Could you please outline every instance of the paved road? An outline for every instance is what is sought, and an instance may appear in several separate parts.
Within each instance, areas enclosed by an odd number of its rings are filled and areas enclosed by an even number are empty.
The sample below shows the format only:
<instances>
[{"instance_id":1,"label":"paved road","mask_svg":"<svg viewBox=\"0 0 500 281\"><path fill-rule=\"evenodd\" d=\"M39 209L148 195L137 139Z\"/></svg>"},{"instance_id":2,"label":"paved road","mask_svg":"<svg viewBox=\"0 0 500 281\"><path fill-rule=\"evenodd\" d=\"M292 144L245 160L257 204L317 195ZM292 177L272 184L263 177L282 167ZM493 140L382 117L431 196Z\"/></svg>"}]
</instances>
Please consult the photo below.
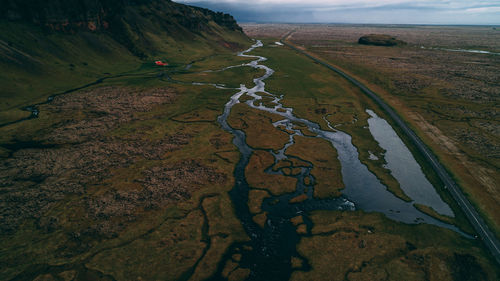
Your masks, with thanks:
<instances>
[{"instance_id":1,"label":"paved road","mask_svg":"<svg viewBox=\"0 0 500 281\"><path fill-rule=\"evenodd\" d=\"M308 57L314 61L337 73L361 89L367 95L377 103L395 122L423 155L432 167L451 194L454 199L461 208L486 246L491 252L500 265L500 242L495 236L481 217L462 192L462 191L433 154L414 132L410 129L394 110L390 107L377 95L360 82L339 69L310 55L304 51L285 41L293 32L291 32L283 37L280 41L287 46Z\"/></svg>"}]
</instances>

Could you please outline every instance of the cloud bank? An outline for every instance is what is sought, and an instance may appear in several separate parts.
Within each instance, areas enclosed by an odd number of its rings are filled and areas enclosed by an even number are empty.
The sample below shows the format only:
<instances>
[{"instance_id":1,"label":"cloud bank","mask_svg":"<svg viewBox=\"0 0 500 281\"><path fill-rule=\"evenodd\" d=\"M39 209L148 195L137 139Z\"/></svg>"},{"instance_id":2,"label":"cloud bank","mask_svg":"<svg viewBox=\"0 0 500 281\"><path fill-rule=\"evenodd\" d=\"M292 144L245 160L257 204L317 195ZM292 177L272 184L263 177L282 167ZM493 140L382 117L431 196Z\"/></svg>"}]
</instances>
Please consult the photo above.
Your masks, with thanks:
<instances>
[{"instance_id":1,"label":"cloud bank","mask_svg":"<svg viewBox=\"0 0 500 281\"><path fill-rule=\"evenodd\" d=\"M442 0L381 0L377 1L369 0L280 0L177 0L176 2L203 7L232 14L239 22L285 22L308 23L374 23L397 24L477 24L500 25L500 1Z\"/></svg>"}]
</instances>

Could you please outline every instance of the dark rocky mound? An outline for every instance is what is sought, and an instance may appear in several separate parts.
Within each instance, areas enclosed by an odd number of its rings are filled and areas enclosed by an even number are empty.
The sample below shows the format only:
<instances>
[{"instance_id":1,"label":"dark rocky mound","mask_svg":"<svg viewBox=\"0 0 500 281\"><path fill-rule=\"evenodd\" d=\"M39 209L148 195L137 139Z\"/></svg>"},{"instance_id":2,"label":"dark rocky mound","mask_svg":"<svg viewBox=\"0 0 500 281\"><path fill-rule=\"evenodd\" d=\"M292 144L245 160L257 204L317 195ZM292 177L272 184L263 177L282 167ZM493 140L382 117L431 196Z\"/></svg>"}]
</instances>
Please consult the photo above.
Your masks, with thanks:
<instances>
[{"instance_id":1,"label":"dark rocky mound","mask_svg":"<svg viewBox=\"0 0 500 281\"><path fill-rule=\"evenodd\" d=\"M385 46L389 46L406 45L407 43L401 40L397 40L396 38L389 35L379 34L369 34L371 35L366 35L359 38L358 43L361 44L366 45Z\"/></svg>"},{"instance_id":2,"label":"dark rocky mound","mask_svg":"<svg viewBox=\"0 0 500 281\"><path fill-rule=\"evenodd\" d=\"M209 21L231 30L243 31L231 15L196 7L179 4L168 0L42 0L0 0L0 19L6 19L10 21L26 21L36 23L54 30L73 31L80 29L86 29L92 31L109 28L119 20L137 21L141 17L148 17L158 21L173 25L178 24L192 31L200 31L209 29Z\"/></svg>"}]
</instances>

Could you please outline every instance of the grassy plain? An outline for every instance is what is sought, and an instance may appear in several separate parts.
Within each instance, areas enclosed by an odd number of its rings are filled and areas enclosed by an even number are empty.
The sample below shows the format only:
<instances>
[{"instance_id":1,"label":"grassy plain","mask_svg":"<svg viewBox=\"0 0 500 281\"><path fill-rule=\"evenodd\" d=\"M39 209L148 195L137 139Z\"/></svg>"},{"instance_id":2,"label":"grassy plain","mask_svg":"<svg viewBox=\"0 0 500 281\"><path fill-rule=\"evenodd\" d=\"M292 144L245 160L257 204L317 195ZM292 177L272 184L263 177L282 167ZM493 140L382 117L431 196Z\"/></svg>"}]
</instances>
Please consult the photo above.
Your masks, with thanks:
<instances>
[{"instance_id":1,"label":"grassy plain","mask_svg":"<svg viewBox=\"0 0 500 281\"><path fill-rule=\"evenodd\" d=\"M171 78L181 82L190 83L196 82L201 83L222 84L226 87L231 88L239 88L241 84L249 85L252 83L253 79L261 76L265 74L262 70L257 70L253 68L247 67L242 67L238 68L234 68L230 69L220 72L196 72L180 73L172 75ZM234 80L234 77L239 77L239 80ZM231 62L235 64L238 62Z\"/></svg>"},{"instance_id":2,"label":"grassy plain","mask_svg":"<svg viewBox=\"0 0 500 281\"><path fill-rule=\"evenodd\" d=\"M270 149L276 151L280 150L289 140L289 135L273 126L272 123L276 122L283 119L280 115L272 114L260 110L254 109L245 104L240 103L234 106L228 121L232 128L237 129L244 130L247 136L247 142L252 148L261 149ZM272 164L275 161L271 161Z\"/></svg>"},{"instance_id":3,"label":"grassy plain","mask_svg":"<svg viewBox=\"0 0 500 281\"><path fill-rule=\"evenodd\" d=\"M341 195L341 191L344 187L342 180L341 169L336 150L332 149L331 144L324 140L319 138L309 138L297 136L294 138L295 142L286 152L286 154L311 162L313 166L311 173L316 180L316 184L314 188L314 197L320 199L333 198Z\"/></svg>"}]
</instances>

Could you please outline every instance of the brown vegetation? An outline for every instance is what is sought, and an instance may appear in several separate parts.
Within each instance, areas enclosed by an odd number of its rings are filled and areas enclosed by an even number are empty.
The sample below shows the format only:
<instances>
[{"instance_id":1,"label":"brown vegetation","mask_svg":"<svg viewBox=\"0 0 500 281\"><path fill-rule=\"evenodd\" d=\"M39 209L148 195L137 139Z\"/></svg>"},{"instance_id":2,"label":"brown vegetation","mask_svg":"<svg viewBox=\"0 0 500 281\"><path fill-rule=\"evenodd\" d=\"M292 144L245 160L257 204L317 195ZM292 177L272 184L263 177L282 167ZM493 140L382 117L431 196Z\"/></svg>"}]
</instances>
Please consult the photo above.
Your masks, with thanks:
<instances>
[{"instance_id":1,"label":"brown vegetation","mask_svg":"<svg viewBox=\"0 0 500 281\"><path fill-rule=\"evenodd\" d=\"M46 109L48 114L67 114L84 110L86 117L68 120L54 125L48 133L31 142L12 144L12 157L0 163L0 183L3 189L0 212L2 219L2 232L14 232L22 221L28 218L38 218L52 206L70 194L83 194L89 184L102 181L109 177L112 169L130 166L142 159L159 160L168 152L179 149L189 142L190 136L183 134L175 134L161 140L143 140L139 133L130 135L127 139L121 139L107 135L108 131L116 127L121 123L141 119L134 117L134 113L146 111L160 104L172 102L175 95L170 89L160 89L138 92L131 89L115 88L103 88L78 95L58 97ZM190 194L189 189L167 191L161 183L172 183L168 177L153 181L152 174L158 174L154 169L146 172L140 186L144 188L134 194L107 194L97 198L87 198L90 215L104 215L111 212L125 214L134 212L129 204L156 204L154 200L147 203L146 194L177 200ZM216 177L216 173L197 166L202 170L191 170L206 180L206 175L211 174ZM158 169L167 169L174 173L182 173L186 166L177 165ZM120 204L110 204L100 211L99 202L110 203L110 197ZM53 229L54 222L49 226L42 220L39 224L43 227ZM165 194L155 194L154 190Z\"/></svg>"},{"instance_id":2,"label":"brown vegetation","mask_svg":"<svg viewBox=\"0 0 500 281\"><path fill-rule=\"evenodd\" d=\"M368 35L365 35L359 38L358 43L361 44L366 45L385 46L389 46L406 45L405 41L397 40L396 38L389 35L381 34L372 34Z\"/></svg>"},{"instance_id":3,"label":"brown vegetation","mask_svg":"<svg viewBox=\"0 0 500 281\"><path fill-rule=\"evenodd\" d=\"M340 196L340 191L345 187L342 181L341 168L340 163L337 157L337 153L331 144L324 140L319 138L312 138L297 136L295 136L295 143L286 152L287 155L299 157L300 158L311 162L313 166L311 173L316 179L316 184L314 188L314 196L321 199Z\"/></svg>"},{"instance_id":4,"label":"brown vegetation","mask_svg":"<svg viewBox=\"0 0 500 281\"><path fill-rule=\"evenodd\" d=\"M339 212L324 211L313 213L311 217L315 225L311 232L312 236L304 236L298 247L299 253L306 257L312 266L312 270L307 272L295 271L290 280L445 280L494 280L496 275L495 269L486 263L479 249L466 250L467 239L449 231L425 225L413 226L397 226L391 221L379 214L364 214L360 212Z\"/></svg>"},{"instance_id":5,"label":"brown vegetation","mask_svg":"<svg viewBox=\"0 0 500 281\"><path fill-rule=\"evenodd\" d=\"M258 214L262 212L261 207L264 199L270 197L270 193L264 190L257 190L253 189L249 191L249 195L248 204L250 211L250 213L254 214Z\"/></svg>"},{"instance_id":6,"label":"brown vegetation","mask_svg":"<svg viewBox=\"0 0 500 281\"><path fill-rule=\"evenodd\" d=\"M266 169L271 167L274 163L274 158L272 154L266 151L259 150L254 152L247 167L245 172L248 183L253 188L264 189L270 192L272 195L277 196L296 191L296 179L291 177L280 175L273 175L265 173Z\"/></svg>"},{"instance_id":7,"label":"brown vegetation","mask_svg":"<svg viewBox=\"0 0 500 281\"><path fill-rule=\"evenodd\" d=\"M284 119L280 116L256 109L254 109L245 104L237 104L232 109L231 114L228 120L232 128L237 129L244 130L246 134L246 140L249 146L254 148L280 150L289 140L289 134L275 128L271 123Z\"/></svg>"}]
</instances>

